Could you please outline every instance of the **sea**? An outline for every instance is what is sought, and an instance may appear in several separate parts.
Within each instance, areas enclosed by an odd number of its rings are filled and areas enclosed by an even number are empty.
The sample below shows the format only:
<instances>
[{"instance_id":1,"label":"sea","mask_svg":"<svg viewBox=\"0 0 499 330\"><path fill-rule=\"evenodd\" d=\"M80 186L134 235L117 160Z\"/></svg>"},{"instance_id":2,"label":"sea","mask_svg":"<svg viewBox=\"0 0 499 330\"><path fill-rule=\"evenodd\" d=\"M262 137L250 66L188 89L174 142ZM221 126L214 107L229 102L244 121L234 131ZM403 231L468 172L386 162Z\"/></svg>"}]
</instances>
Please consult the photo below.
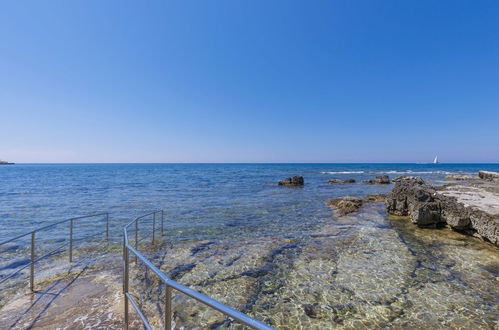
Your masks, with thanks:
<instances>
[{"instance_id":1,"label":"sea","mask_svg":"<svg viewBox=\"0 0 499 330\"><path fill-rule=\"evenodd\" d=\"M264 235L280 228L285 228L289 235L298 234L324 217L330 218L323 205L327 199L344 195L361 196L368 194L389 192L393 186L366 185L360 182L381 175L389 175L391 179L403 175L419 176L441 184L446 176L456 174L477 174L478 170L499 171L499 164L377 164L21 164L0 166L0 241L62 219L109 211L113 235L120 235L120 226L135 217L152 210L163 210L169 227L179 239L210 237L242 232L251 235ZM305 187L298 189L276 186L277 180L300 174L305 180ZM358 180L356 184L342 185L331 185L326 182L333 178ZM296 227L297 232L288 229Z\"/></svg>"},{"instance_id":2,"label":"sea","mask_svg":"<svg viewBox=\"0 0 499 330\"><path fill-rule=\"evenodd\" d=\"M224 267L220 260L235 257L227 271L239 263L243 270L238 276L233 275L234 286L227 285L224 295L230 300L241 293L234 291L247 279L248 300L234 307L280 328L322 328L333 324L345 328L399 326L494 328L497 324L497 283L499 264L497 249L490 244L448 230L419 229L408 220L390 217L385 213L383 203L368 205L357 214L339 218L325 204L329 198L344 196L364 196L377 193L388 193L394 185L371 185L361 182L386 174L392 179L405 175L422 177L429 183L437 185L448 183L446 176L458 174L477 175L479 170L499 171L499 164L287 164L20 164L0 166L0 243L16 236L65 219L104 212L109 213L110 237L116 241L121 241L124 225L139 216L154 210L162 210L167 240L179 249L170 251L168 262L177 262L180 268L184 259L174 251L202 249L214 252L192 266L185 276L202 281L211 276L204 271L196 272L200 265L217 265L217 276L224 276ZM37 243L48 251L52 245L67 240L69 229L67 222L36 234ZM106 222L105 216L75 220L73 231L76 238L83 238L102 232ZM15 268L11 258L22 245L29 245L28 235L16 245L4 245L4 260L0 260L0 277ZM303 176L306 184L302 187L277 186L277 181L295 175ZM327 184L329 179L356 179L356 184ZM254 266L266 270L247 273ZM203 285L204 293L210 294L210 286Z\"/></svg>"}]
</instances>

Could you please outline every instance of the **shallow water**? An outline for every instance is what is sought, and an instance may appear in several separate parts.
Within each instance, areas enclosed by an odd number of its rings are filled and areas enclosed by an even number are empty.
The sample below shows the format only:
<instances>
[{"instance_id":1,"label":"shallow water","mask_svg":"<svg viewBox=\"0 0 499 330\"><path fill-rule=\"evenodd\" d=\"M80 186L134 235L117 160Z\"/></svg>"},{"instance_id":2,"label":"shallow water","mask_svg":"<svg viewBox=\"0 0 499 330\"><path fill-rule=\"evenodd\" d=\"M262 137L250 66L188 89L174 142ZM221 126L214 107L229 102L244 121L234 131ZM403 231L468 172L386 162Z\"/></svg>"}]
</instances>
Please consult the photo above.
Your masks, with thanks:
<instances>
[{"instance_id":1,"label":"shallow water","mask_svg":"<svg viewBox=\"0 0 499 330\"><path fill-rule=\"evenodd\" d=\"M383 206L378 203L365 206L360 214L326 221L299 239L278 237L267 237L258 239L230 238L213 241L202 241L179 244L173 248L162 249L154 261L171 277L235 308L243 311L280 329L369 328L395 327L400 328L494 328L497 324L498 271L499 259L496 248L484 242L447 230L420 230L404 218L386 218ZM202 323L202 327L209 327L215 324L234 327L218 313L205 308L180 295L175 295L176 324L190 328ZM163 296L158 291L141 288L142 299L151 304L147 309L152 320L158 311L151 307ZM143 281L143 273L139 271L138 278Z\"/></svg>"},{"instance_id":2,"label":"shallow water","mask_svg":"<svg viewBox=\"0 0 499 330\"><path fill-rule=\"evenodd\" d=\"M497 249L486 243L446 230L421 230L406 219L387 217L381 204L368 204L359 214L338 218L324 204L329 198L346 195L361 196L372 193L387 193L392 187L365 184L329 185L326 181L331 178L366 180L385 173L393 178L399 175L419 175L438 184L446 174L476 173L478 169L499 170L499 165L337 164L273 164L127 165L104 165L20 165L0 167L0 178L4 188L0 194L0 241L49 222L72 216L104 211L111 212L111 236L119 241L122 225L137 215L153 209L164 209L168 243L150 255L171 277L233 307L282 329L309 328L361 328L384 327L427 328L436 327L491 328L497 325L497 285L499 261ZM177 325L192 327L196 324L233 327L217 313L196 305L190 300L177 295L175 299ZM3 247L0 274L13 270L14 255L28 252L29 242L22 241ZM68 228L64 226L37 236L41 250L66 239ZM156 320L158 291L139 290L152 320ZM296 174L304 175L306 184L302 189L275 186L276 180ZM102 219L81 222L76 234L83 237L99 230ZM145 222L141 234L148 237Z\"/></svg>"}]
</instances>

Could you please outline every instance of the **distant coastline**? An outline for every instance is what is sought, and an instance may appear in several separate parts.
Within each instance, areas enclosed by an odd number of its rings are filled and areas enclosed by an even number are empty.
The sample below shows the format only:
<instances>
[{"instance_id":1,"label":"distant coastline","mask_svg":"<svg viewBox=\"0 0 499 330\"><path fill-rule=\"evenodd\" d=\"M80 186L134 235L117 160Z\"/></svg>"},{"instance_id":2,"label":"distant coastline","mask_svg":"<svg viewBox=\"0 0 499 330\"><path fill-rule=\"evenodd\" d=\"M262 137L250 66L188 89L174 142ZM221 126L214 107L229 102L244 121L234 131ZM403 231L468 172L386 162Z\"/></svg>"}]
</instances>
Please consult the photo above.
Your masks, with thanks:
<instances>
[{"instance_id":1,"label":"distant coastline","mask_svg":"<svg viewBox=\"0 0 499 330\"><path fill-rule=\"evenodd\" d=\"M0 160L0 165L13 165L16 163L11 162L7 162L7 161Z\"/></svg>"}]
</instances>

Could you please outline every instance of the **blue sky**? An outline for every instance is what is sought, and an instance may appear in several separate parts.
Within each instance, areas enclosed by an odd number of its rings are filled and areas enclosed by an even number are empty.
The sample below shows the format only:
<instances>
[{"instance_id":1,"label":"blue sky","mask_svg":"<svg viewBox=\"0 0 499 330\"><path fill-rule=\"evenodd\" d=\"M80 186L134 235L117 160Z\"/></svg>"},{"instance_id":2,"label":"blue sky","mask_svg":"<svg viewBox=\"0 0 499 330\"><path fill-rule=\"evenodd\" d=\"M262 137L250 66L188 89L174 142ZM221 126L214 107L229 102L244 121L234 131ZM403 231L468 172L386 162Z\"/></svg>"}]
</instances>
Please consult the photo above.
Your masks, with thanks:
<instances>
[{"instance_id":1,"label":"blue sky","mask_svg":"<svg viewBox=\"0 0 499 330\"><path fill-rule=\"evenodd\" d=\"M350 1L187 1L2 1L0 7L0 158L18 162L430 162L437 153L443 162L499 162L499 1Z\"/></svg>"}]
</instances>

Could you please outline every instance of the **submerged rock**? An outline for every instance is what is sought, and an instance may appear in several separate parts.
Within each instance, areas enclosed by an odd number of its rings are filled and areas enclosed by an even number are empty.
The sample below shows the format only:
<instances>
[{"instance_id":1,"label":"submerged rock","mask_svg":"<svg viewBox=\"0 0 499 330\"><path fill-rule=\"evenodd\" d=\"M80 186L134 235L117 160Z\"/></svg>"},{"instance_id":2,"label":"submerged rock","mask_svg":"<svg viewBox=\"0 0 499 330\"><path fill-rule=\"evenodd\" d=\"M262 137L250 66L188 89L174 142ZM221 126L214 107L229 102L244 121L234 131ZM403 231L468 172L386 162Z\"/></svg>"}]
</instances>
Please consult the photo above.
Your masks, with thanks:
<instances>
[{"instance_id":1,"label":"submerged rock","mask_svg":"<svg viewBox=\"0 0 499 330\"><path fill-rule=\"evenodd\" d=\"M491 180L499 180L499 172L485 171L479 171L478 175L480 179Z\"/></svg>"},{"instance_id":2,"label":"submerged rock","mask_svg":"<svg viewBox=\"0 0 499 330\"><path fill-rule=\"evenodd\" d=\"M304 184L304 178L301 176L292 176L294 177L287 178L278 182L278 185L291 186L303 186Z\"/></svg>"},{"instance_id":3,"label":"submerged rock","mask_svg":"<svg viewBox=\"0 0 499 330\"><path fill-rule=\"evenodd\" d=\"M312 304L303 304L302 307L304 311L305 315L306 315L311 318L315 318L322 319L327 317L327 313L328 311L323 309L321 305L318 303L314 303Z\"/></svg>"},{"instance_id":4,"label":"submerged rock","mask_svg":"<svg viewBox=\"0 0 499 330\"><path fill-rule=\"evenodd\" d=\"M386 194L369 194L371 195L367 195L365 199L365 202L384 202L386 199Z\"/></svg>"},{"instance_id":5,"label":"submerged rock","mask_svg":"<svg viewBox=\"0 0 499 330\"><path fill-rule=\"evenodd\" d=\"M390 184L391 182L388 176L387 175L384 175L380 176L376 176L376 179L372 180L363 181L366 183L371 184Z\"/></svg>"},{"instance_id":6,"label":"submerged rock","mask_svg":"<svg viewBox=\"0 0 499 330\"><path fill-rule=\"evenodd\" d=\"M420 178L399 180L385 202L387 212L392 215L409 216L412 222L421 227L441 227L447 225L453 229L461 232L478 236L497 245L499 241L499 214L493 209L487 208L486 204L482 205L479 201L486 197L479 197L480 189L467 187L458 185L438 188L428 185ZM499 197L490 193L489 200L493 203L499 202ZM473 205L474 194L477 200Z\"/></svg>"},{"instance_id":7,"label":"submerged rock","mask_svg":"<svg viewBox=\"0 0 499 330\"><path fill-rule=\"evenodd\" d=\"M358 211L358 209L362 206L363 202L361 198L349 196L344 197L334 198L329 200L326 205L336 210L336 215L341 216Z\"/></svg>"},{"instance_id":8,"label":"submerged rock","mask_svg":"<svg viewBox=\"0 0 499 330\"><path fill-rule=\"evenodd\" d=\"M354 179L341 180L337 179L332 179L327 181L329 182L327 183L332 184L339 184L354 183L357 181Z\"/></svg>"}]
</instances>

